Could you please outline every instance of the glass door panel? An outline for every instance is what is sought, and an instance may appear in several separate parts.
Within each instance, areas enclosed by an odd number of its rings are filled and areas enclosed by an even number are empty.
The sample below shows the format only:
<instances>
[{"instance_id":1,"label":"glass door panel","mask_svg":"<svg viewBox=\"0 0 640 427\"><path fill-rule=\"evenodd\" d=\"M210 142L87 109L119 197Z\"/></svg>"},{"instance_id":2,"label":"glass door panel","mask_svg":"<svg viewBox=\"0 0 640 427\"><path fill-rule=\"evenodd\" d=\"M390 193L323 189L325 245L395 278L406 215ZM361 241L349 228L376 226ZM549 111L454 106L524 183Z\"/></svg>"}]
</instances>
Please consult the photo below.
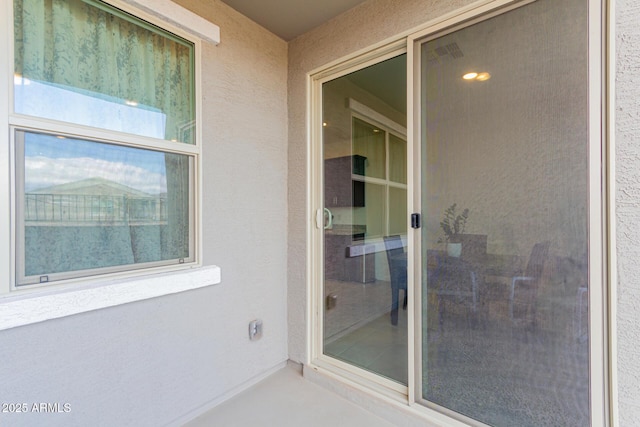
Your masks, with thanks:
<instances>
[{"instance_id":1,"label":"glass door panel","mask_svg":"<svg viewBox=\"0 0 640 427\"><path fill-rule=\"evenodd\" d=\"M326 219L324 234L324 271L323 354L374 373L401 384L407 385L407 318L404 304L407 286L406 229L406 141L403 152L396 146L400 143L390 137L390 128L406 127L406 55L401 55L322 84L323 111L324 203ZM389 181L390 175L397 182ZM390 151L394 160L390 161Z\"/></svg>"},{"instance_id":2,"label":"glass door panel","mask_svg":"<svg viewBox=\"0 0 640 427\"><path fill-rule=\"evenodd\" d=\"M540 0L421 43L421 194L423 218L422 245L422 396L426 404L444 407L487 424L501 426L590 425L589 364L587 320L588 282L588 47L587 2L580 0L557 1Z\"/></svg>"}]
</instances>

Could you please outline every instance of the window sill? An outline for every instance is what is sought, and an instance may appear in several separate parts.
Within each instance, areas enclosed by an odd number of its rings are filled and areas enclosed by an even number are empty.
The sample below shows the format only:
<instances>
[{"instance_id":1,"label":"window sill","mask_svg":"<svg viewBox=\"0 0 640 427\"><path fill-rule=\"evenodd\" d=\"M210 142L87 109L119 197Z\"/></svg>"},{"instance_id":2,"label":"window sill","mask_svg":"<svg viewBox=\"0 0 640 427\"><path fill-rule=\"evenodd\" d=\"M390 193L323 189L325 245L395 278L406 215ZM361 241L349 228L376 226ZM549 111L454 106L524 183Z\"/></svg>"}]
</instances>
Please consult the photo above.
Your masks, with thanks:
<instances>
[{"instance_id":1,"label":"window sill","mask_svg":"<svg viewBox=\"0 0 640 427\"><path fill-rule=\"evenodd\" d=\"M26 295L15 297L7 297L4 301L0 299L0 331L95 310L172 294L218 284L221 279L220 268L216 266L208 266L188 270L145 276L136 277L123 280L112 281L81 289L74 289L46 295Z\"/></svg>"}]
</instances>

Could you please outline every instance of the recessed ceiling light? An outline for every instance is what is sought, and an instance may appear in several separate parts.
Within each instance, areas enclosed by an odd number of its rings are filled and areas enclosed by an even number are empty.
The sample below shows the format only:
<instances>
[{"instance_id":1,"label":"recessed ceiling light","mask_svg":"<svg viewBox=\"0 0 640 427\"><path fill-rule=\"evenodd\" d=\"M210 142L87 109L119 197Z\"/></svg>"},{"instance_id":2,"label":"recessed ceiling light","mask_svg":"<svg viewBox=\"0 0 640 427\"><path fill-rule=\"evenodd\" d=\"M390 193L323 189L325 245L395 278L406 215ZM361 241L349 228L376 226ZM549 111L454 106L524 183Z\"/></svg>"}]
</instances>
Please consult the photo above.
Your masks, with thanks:
<instances>
[{"instance_id":1,"label":"recessed ceiling light","mask_svg":"<svg viewBox=\"0 0 640 427\"><path fill-rule=\"evenodd\" d=\"M463 79L468 80L472 80L478 77L478 73L474 72L470 72L463 75Z\"/></svg>"},{"instance_id":2,"label":"recessed ceiling light","mask_svg":"<svg viewBox=\"0 0 640 427\"><path fill-rule=\"evenodd\" d=\"M491 77L491 75L487 72L482 72L477 75L476 80L481 81L485 81L490 79Z\"/></svg>"},{"instance_id":3,"label":"recessed ceiling light","mask_svg":"<svg viewBox=\"0 0 640 427\"><path fill-rule=\"evenodd\" d=\"M322 125L324 127L328 126L327 125L327 122L323 122Z\"/></svg>"}]
</instances>

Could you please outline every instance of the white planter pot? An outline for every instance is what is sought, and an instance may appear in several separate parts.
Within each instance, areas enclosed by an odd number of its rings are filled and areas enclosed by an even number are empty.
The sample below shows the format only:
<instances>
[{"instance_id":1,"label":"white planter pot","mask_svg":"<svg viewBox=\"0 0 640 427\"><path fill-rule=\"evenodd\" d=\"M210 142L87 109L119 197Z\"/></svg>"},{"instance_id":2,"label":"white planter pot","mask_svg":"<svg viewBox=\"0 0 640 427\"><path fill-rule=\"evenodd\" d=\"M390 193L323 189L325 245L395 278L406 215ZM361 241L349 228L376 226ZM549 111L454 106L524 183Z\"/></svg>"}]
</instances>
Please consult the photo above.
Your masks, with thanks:
<instances>
[{"instance_id":1,"label":"white planter pot","mask_svg":"<svg viewBox=\"0 0 640 427\"><path fill-rule=\"evenodd\" d=\"M456 258L461 256L462 248L462 243L447 243L447 252L448 256L452 257L456 257Z\"/></svg>"}]
</instances>

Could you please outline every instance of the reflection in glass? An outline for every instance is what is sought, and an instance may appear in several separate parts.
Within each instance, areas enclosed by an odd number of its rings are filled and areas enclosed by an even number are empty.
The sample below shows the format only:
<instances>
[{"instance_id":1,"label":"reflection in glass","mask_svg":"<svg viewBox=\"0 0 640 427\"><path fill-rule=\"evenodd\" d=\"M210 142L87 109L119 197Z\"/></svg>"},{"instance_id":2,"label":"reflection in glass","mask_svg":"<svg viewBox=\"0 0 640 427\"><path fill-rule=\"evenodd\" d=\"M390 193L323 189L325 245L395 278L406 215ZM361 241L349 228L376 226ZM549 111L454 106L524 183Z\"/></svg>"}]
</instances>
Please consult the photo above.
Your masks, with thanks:
<instances>
[{"instance_id":1,"label":"reflection in glass","mask_svg":"<svg viewBox=\"0 0 640 427\"><path fill-rule=\"evenodd\" d=\"M101 2L93 0L61 0L30 2L23 0L14 0L15 55L14 108L17 113L162 139L194 144L195 99L194 94L194 49L193 44Z\"/></svg>"},{"instance_id":2,"label":"reflection in glass","mask_svg":"<svg viewBox=\"0 0 640 427\"><path fill-rule=\"evenodd\" d=\"M371 239L375 237L381 238L385 233L386 197L385 193L386 187L382 185L365 182L365 196L366 204L364 208L353 208L353 214L354 222L358 224L364 224L366 227L366 235L367 239Z\"/></svg>"},{"instance_id":3,"label":"reflection in glass","mask_svg":"<svg viewBox=\"0 0 640 427\"><path fill-rule=\"evenodd\" d=\"M24 190L18 202L24 225L22 239L19 244L24 249L24 283L39 282L39 277L78 271L190 258L189 198L190 162L187 156L43 134L19 131L16 136L18 148L24 152L23 177Z\"/></svg>"},{"instance_id":4,"label":"reflection in glass","mask_svg":"<svg viewBox=\"0 0 640 427\"><path fill-rule=\"evenodd\" d=\"M386 162L385 132L381 131L378 127L365 122L354 117L353 124L353 153L362 156L366 159L366 176L384 179L386 174L385 170Z\"/></svg>"},{"instance_id":5,"label":"reflection in glass","mask_svg":"<svg viewBox=\"0 0 640 427\"><path fill-rule=\"evenodd\" d=\"M407 211L407 192L406 188L400 188L392 186L388 186L389 208L389 228L388 235L402 234L406 233L408 216Z\"/></svg>"},{"instance_id":6,"label":"reflection in glass","mask_svg":"<svg viewBox=\"0 0 640 427\"><path fill-rule=\"evenodd\" d=\"M425 226L422 231L423 300L422 339L423 397L426 401L495 426L589 425L589 385L587 317L588 272L587 219L587 104L587 2L576 0L561 2L541 0L422 44L423 125L422 198ZM470 69L488 70L492 79L466 81L460 77ZM463 209L470 209L465 229L445 234L443 224L464 224Z\"/></svg>"},{"instance_id":7,"label":"reflection in glass","mask_svg":"<svg viewBox=\"0 0 640 427\"><path fill-rule=\"evenodd\" d=\"M405 140L393 134L389 134L389 155L390 159L389 180L399 183L407 184L407 144Z\"/></svg>"}]
</instances>

